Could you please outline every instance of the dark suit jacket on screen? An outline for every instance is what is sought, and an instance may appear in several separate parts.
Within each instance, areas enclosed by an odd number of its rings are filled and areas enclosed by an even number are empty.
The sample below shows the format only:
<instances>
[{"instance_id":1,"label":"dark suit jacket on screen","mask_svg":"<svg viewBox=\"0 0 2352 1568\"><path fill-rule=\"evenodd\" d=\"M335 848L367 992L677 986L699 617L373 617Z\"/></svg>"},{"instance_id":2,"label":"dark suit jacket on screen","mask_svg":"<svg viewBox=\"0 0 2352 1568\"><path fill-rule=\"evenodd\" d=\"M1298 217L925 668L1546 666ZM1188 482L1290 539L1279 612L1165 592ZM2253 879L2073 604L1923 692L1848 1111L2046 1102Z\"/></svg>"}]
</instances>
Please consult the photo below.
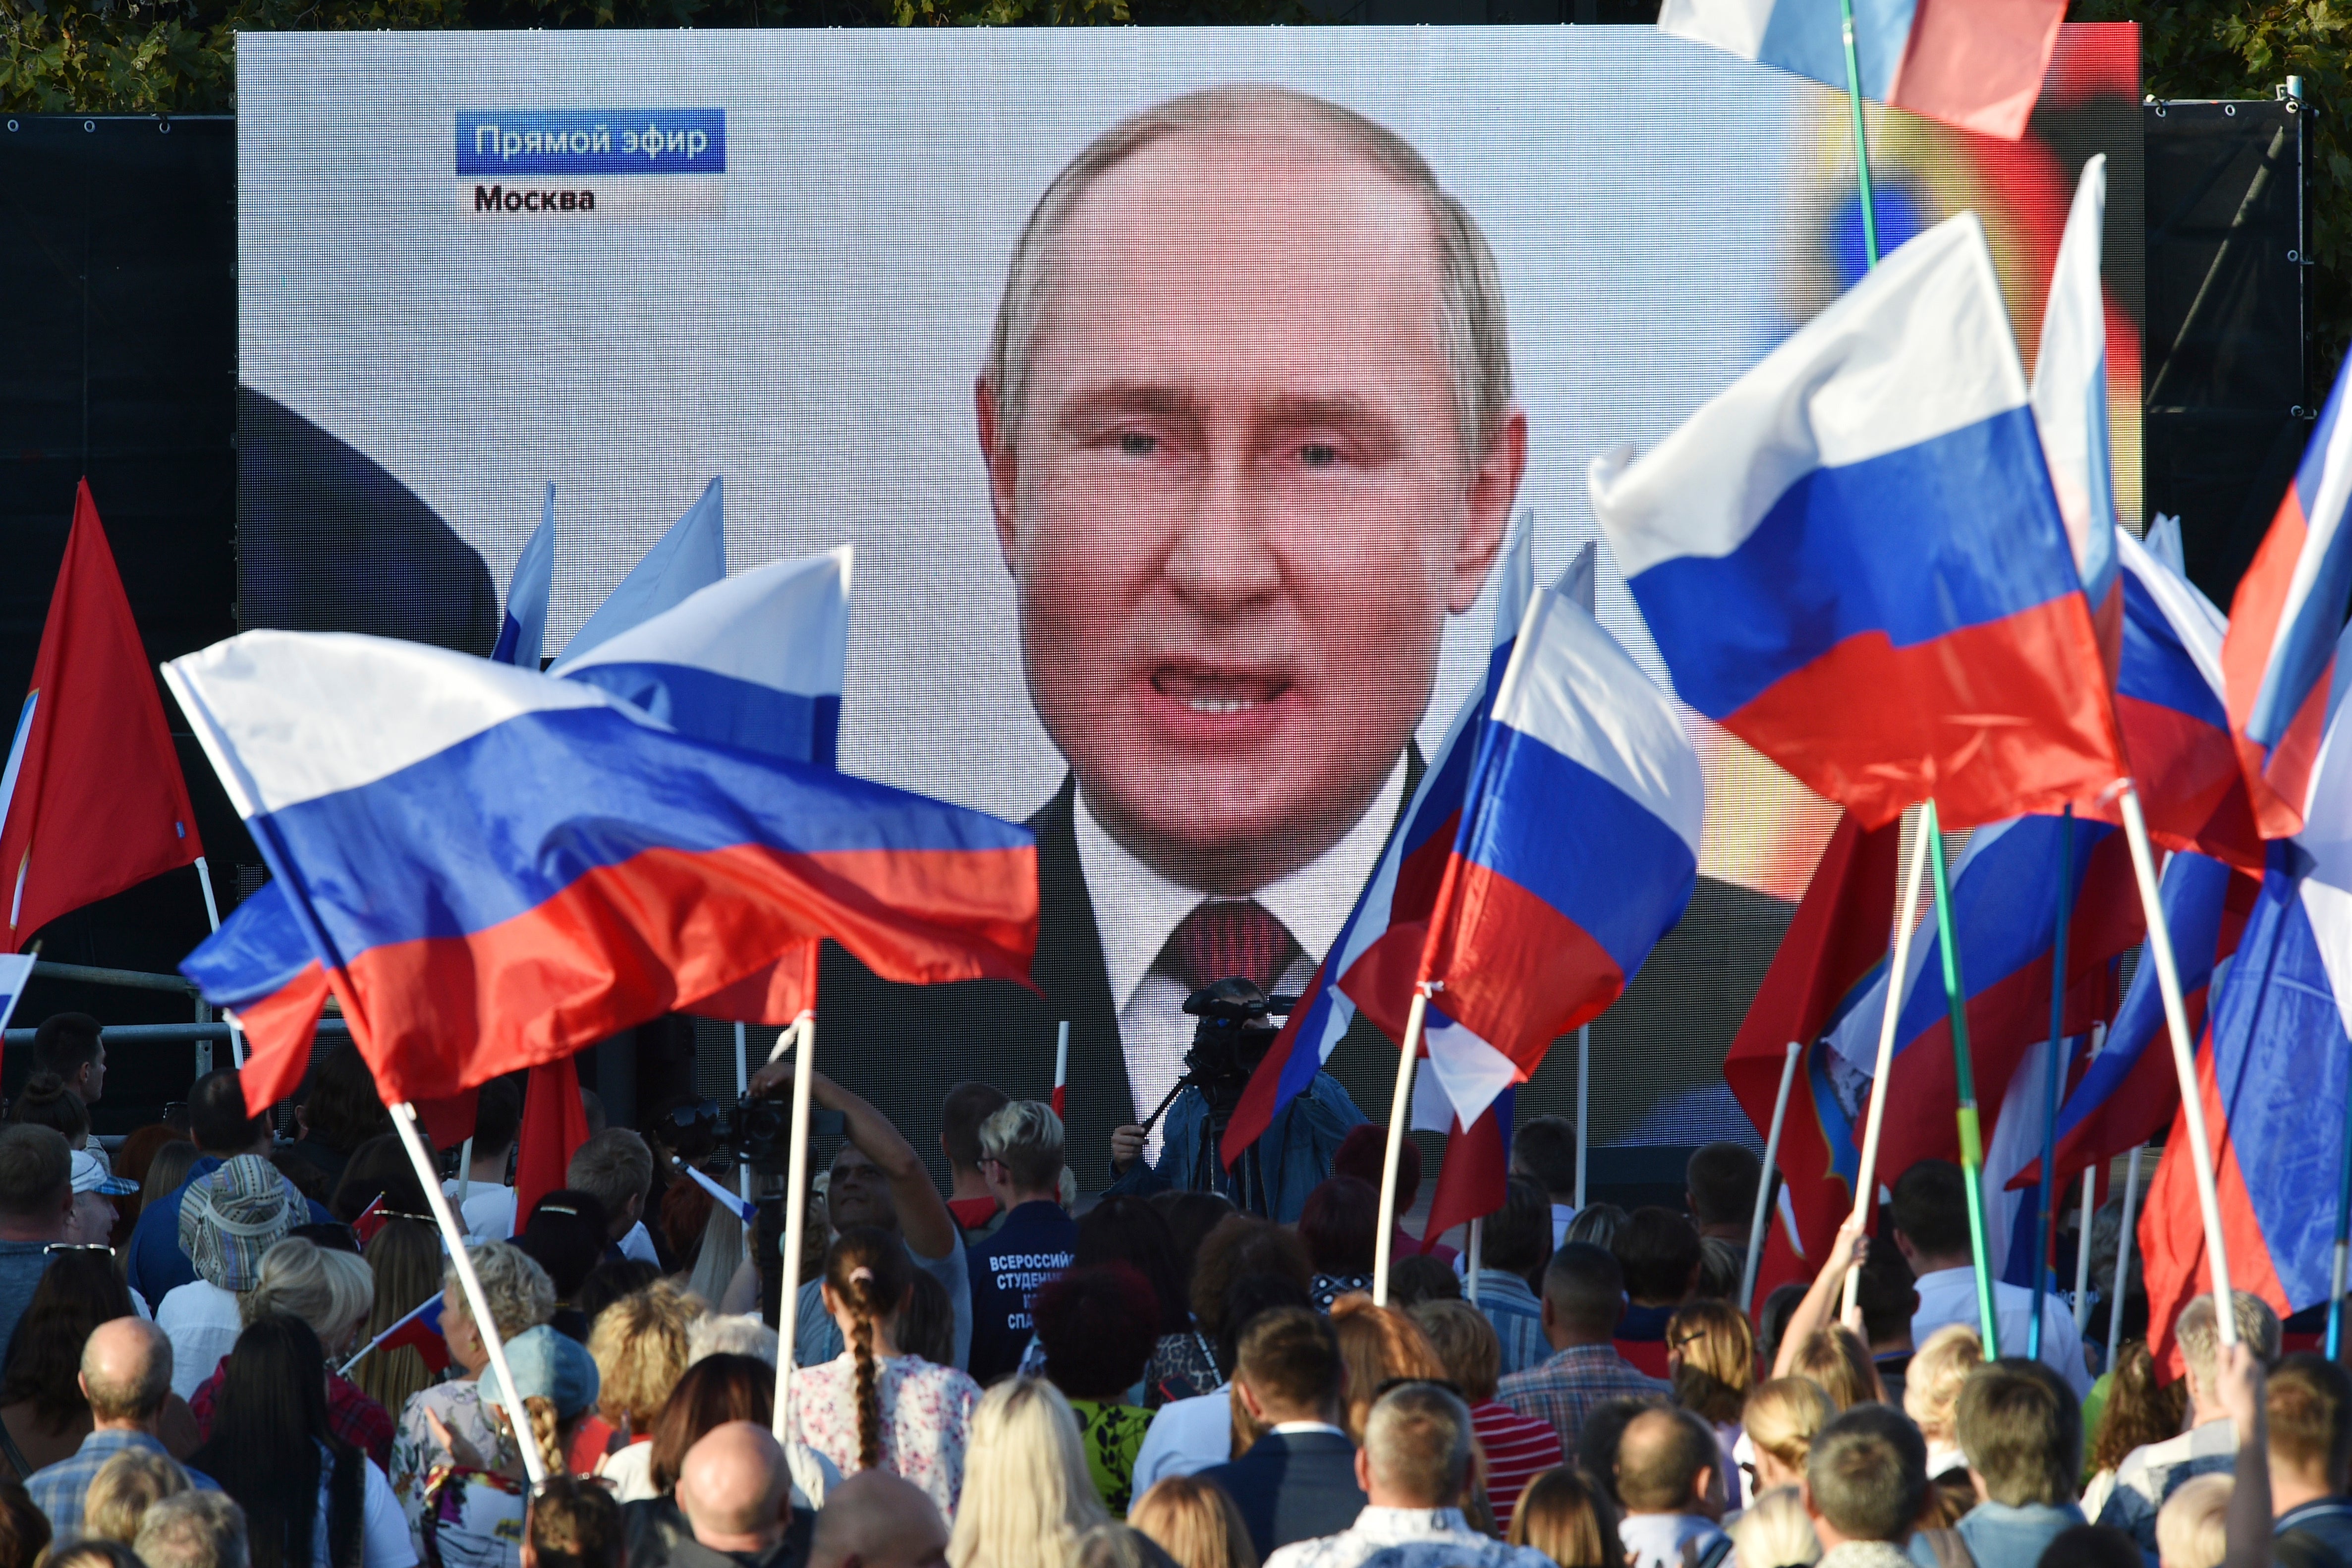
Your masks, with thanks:
<instances>
[{"instance_id":1,"label":"dark suit jacket on screen","mask_svg":"<svg viewBox=\"0 0 2352 1568\"><path fill-rule=\"evenodd\" d=\"M1351 1526L1368 1500L1355 1479L1355 1447L1346 1436L1324 1433L1266 1433L1239 1459L1202 1471L1199 1479L1215 1483L1234 1498L1262 1562L1279 1546L1336 1533Z\"/></svg>"}]
</instances>

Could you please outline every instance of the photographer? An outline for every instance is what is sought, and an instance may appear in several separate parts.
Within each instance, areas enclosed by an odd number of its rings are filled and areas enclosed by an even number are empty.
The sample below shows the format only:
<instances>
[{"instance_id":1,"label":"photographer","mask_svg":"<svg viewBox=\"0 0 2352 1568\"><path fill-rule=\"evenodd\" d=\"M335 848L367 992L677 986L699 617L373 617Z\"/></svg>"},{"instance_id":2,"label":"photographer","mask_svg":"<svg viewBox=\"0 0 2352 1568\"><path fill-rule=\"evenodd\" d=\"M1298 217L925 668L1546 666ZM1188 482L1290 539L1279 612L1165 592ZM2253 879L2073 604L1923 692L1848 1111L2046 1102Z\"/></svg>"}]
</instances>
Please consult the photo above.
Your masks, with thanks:
<instances>
[{"instance_id":1,"label":"photographer","mask_svg":"<svg viewBox=\"0 0 2352 1568\"><path fill-rule=\"evenodd\" d=\"M1149 1124L1123 1126L1112 1134L1110 1168L1114 1179L1105 1193L1145 1195L1170 1189L1215 1191L1244 1209L1287 1224L1297 1221L1311 1191L1331 1173L1334 1157L1349 1131L1368 1121L1337 1080L1318 1069L1309 1085L1274 1116L1265 1134L1227 1171L1218 1146L1249 1078L1276 1038L1275 1003L1247 979L1226 979L1191 995L1183 1009L1201 1020L1185 1062L1188 1071L1160 1111L1165 1117L1162 1154L1156 1166L1143 1161Z\"/></svg>"}]
</instances>

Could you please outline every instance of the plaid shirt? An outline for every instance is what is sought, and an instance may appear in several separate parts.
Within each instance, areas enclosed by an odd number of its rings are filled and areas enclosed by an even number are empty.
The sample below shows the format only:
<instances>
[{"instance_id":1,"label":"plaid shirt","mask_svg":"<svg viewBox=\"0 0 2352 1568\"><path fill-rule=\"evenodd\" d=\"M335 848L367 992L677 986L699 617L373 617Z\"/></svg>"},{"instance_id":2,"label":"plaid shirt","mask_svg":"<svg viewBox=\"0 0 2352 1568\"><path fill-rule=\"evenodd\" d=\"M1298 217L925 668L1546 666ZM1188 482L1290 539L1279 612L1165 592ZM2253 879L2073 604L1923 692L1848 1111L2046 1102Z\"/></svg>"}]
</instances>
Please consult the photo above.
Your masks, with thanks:
<instances>
[{"instance_id":1,"label":"plaid shirt","mask_svg":"<svg viewBox=\"0 0 2352 1568\"><path fill-rule=\"evenodd\" d=\"M1569 1346L1536 1366L1501 1380L1497 1401L1523 1415L1549 1421L1559 1434L1564 1454L1573 1460L1581 1426L1593 1410L1610 1400L1623 1397L1659 1399L1671 1397L1670 1384L1639 1373L1609 1344Z\"/></svg>"},{"instance_id":2,"label":"plaid shirt","mask_svg":"<svg viewBox=\"0 0 2352 1568\"><path fill-rule=\"evenodd\" d=\"M383 1407L350 1381L331 1370L328 1377L327 1409L330 1432L373 1459L380 1468L388 1468L395 1423ZM213 1373L193 1394L188 1403L201 1436L208 1441L218 1394L228 1365L226 1356Z\"/></svg>"},{"instance_id":3,"label":"plaid shirt","mask_svg":"<svg viewBox=\"0 0 2352 1568\"><path fill-rule=\"evenodd\" d=\"M143 1432L118 1428L95 1430L86 1436L75 1455L36 1471L26 1485L34 1503L50 1521L53 1541L61 1544L79 1539L83 1534L83 1510L87 1491L100 1467L117 1453L134 1448L170 1458L161 1442ZM199 1471L185 1469L191 1482L197 1489L218 1490L217 1483Z\"/></svg>"}]
</instances>

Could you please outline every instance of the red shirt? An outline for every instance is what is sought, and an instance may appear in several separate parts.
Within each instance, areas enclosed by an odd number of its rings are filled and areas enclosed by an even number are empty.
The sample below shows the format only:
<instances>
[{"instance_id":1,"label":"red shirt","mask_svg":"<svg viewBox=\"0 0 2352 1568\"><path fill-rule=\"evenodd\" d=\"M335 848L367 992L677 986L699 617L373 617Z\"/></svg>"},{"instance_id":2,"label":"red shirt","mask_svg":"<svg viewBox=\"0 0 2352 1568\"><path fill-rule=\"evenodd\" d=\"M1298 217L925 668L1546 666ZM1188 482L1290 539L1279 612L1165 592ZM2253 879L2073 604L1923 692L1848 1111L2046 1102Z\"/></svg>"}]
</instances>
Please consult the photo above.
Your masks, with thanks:
<instances>
[{"instance_id":1,"label":"red shirt","mask_svg":"<svg viewBox=\"0 0 2352 1568\"><path fill-rule=\"evenodd\" d=\"M346 1378L331 1370L328 1376L327 1410L329 1426L336 1436L364 1452L381 1467L388 1468L395 1423L383 1407ZM194 1393L188 1402L201 1436L208 1441L216 1401L229 1359L225 1356L212 1375Z\"/></svg>"},{"instance_id":2,"label":"red shirt","mask_svg":"<svg viewBox=\"0 0 2352 1568\"><path fill-rule=\"evenodd\" d=\"M1488 1400L1472 1409L1474 1433L1486 1457L1487 1494L1499 1530L1507 1531L1520 1492L1533 1477L1565 1461L1558 1435L1549 1422L1519 1415L1496 1400Z\"/></svg>"}]
</instances>

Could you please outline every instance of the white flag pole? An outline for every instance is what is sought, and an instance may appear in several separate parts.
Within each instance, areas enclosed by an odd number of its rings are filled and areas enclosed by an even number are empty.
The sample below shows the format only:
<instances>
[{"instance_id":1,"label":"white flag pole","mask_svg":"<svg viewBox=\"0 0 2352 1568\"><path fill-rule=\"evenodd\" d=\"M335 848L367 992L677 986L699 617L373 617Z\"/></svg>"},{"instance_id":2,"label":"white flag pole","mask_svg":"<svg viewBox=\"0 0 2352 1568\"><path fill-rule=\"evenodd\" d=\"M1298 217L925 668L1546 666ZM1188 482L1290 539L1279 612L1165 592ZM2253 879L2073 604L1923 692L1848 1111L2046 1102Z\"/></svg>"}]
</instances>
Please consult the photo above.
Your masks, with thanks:
<instances>
[{"instance_id":1,"label":"white flag pole","mask_svg":"<svg viewBox=\"0 0 2352 1568\"><path fill-rule=\"evenodd\" d=\"M2074 1313L2078 1340L2087 1321L2090 1269L2090 1240L2095 1214L2095 1195L2096 1167L2092 1165L2084 1170L2078 1232L2078 1252Z\"/></svg>"},{"instance_id":2,"label":"white flag pole","mask_svg":"<svg viewBox=\"0 0 2352 1568\"><path fill-rule=\"evenodd\" d=\"M2124 1300L2128 1279L2128 1266L2132 1248L2143 1149L2136 1145L2129 1152L2116 1260L2109 1304L2110 1317L2105 1369L2112 1373L2119 1349Z\"/></svg>"},{"instance_id":3,"label":"white flag pole","mask_svg":"<svg viewBox=\"0 0 2352 1568\"><path fill-rule=\"evenodd\" d=\"M1590 1026L1586 1024L1578 1029L1578 1086L1575 1164L1574 1205L1580 1212L1587 1203L1587 1154L1589 1140Z\"/></svg>"},{"instance_id":4,"label":"white flag pole","mask_svg":"<svg viewBox=\"0 0 2352 1568\"><path fill-rule=\"evenodd\" d=\"M772 1430L779 1443L788 1443L790 1394L797 1330L797 1310L808 1184L808 1132L811 1101L814 1029L814 1010L801 1013L793 1026L799 1037L794 1068L782 1248L782 1290L779 1305L780 1341Z\"/></svg>"},{"instance_id":5,"label":"white flag pole","mask_svg":"<svg viewBox=\"0 0 2352 1568\"><path fill-rule=\"evenodd\" d=\"M2157 872L2136 787L2126 781L2120 795L2121 811L2146 921L2147 955L2156 964L2193 1163L2211 1289L2216 1303L2216 1330L2221 1344L2233 1346L2238 1342L2234 1305L2210 1147L2176 963L2160 900Z\"/></svg>"},{"instance_id":6,"label":"white flag pole","mask_svg":"<svg viewBox=\"0 0 2352 1568\"><path fill-rule=\"evenodd\" d=\"M414 1166L436 1225L440 1229L478 1336L499 1383L499 1391L530 1483L534 1489L547 1478L528 1410L518 1392L494 1317L467 1247L467 1239L454 1217L431 1158L418 1134L414 1106L403 1100L389 1107L394 1127Z\"/></svg>"},{"instance_id":7,"label":"white flag pole","mask_svg":"<svg viewBox=\"0 0 2352 1568\"><path fill-rule=\"evenodd\" d=\"M1877 1187L1875 1170L1887 1087L1915 927L1917 923L1917 900L1932 825L1923 812L1914 817L1914 840L1898 907L1893 952L1886 982L1886 994L1854 1190L1854 1215L1865 1224L1874 1210ZM1843 1312L1852 1313L1858 1302L1859 1270L1849 1270L1843 1284Z\"/></svg>"},{"instance_id":8,"label":"white flag pole","mask_svg":"<svg viewBox=\"0 0 2352 1568\"><path fill-rule=\"evenodd\" d=\"M1783 1069L1777 1091L1752 1217L1738 1305L1743 1313L1749 1312L1760 1263L1771 1204L1774 1173L1794 1079L1804 1047L1801 1042L1791 1041L1787 1044Z\"/></svg>"},{"instance_id":9,"label":"white flag pole","mask_svg":"<svg viewBox=\"0 0 2352 1568\"><path fill-rule=\"evenodd\" d=\"M1372 1296L1375 1306L1387 1306L1390 1269L1392 1257L1399 1172L1415 1071L1423 1029L1425 1014L1433 986L1425 984L1415 985L1398 1066L1385 1149L1382 1180L1380 1195Z\"/></svg>"},{"instance_id":10,"label":"white flag pole","mask_svg":"<svg viewBox=\"0 0 2352 1568\"><path fill-rule=\"evenodd\" d=\"M739 1020L734 1025L734 1048L738 1103L743 1100L748 1091L748 1043L747 1026ZM737 1163L737 1180L740 1192L748 1202L751 1196L751 1177L748 1163L739 1157Z\"/></svg>"},{"instance_id":11,"label":"white flag pole","mask_svg":"<svg viewBox=\"0 0 2352 1568\"><path fill-rule=\"evenodd\" d=\"M1483 1263L1483 1235L1485 1216L1478 1216L1469 1223L1465 1279L1465 1293L1467 1300L1474 1305L1478 1303L1480 1296L1478 1278Z\"/></svg>"},{"instance_id":12,"label":"white flag pole","mask_svg":"<svg viewBox=\"0 0 2352 1568\"><path fill-rule=\"evenodd\" d=\"M206 858L198 855L194 859L210 930L216 933L220 928L215 894L210 879ZM233 1012L224 1010L223 1015L229 1026L234 1065L241 1070L246 1056L243 1030Z\"/></svg>"}]
</instances>

